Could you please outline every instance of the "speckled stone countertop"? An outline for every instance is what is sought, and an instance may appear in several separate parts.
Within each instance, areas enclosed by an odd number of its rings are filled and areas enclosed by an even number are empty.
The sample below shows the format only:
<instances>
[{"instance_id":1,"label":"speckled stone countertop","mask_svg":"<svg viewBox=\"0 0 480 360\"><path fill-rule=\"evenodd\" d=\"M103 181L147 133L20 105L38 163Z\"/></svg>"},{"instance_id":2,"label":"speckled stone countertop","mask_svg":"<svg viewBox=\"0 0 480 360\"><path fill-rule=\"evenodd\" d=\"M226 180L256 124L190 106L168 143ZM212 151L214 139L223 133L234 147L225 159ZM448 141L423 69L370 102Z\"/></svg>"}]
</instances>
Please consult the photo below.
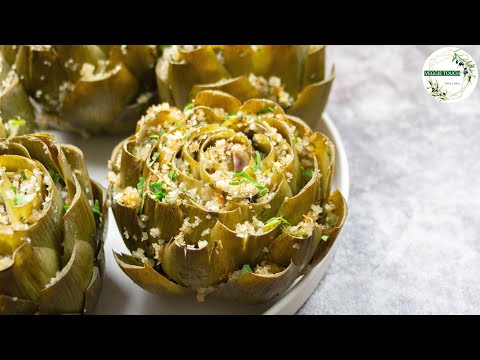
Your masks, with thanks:
<instances>
[{"instance_id":1,"label":"speckled stone countertop","mask_svg":"<svg viewBox=\"0 0 480 360\"><path fill-rule=\"evenodd\" d=\"M480 83L470 97L461 102L452 104L438 103L424 90L421 77L423 64L430 53L444 46L328 46L328 56L336 65L336 77L327 110L342 134L350 166L351 184L348 219L342 233L340 247L325 277L311 297L301 309L298 314L451 314L480 313ZM480 64L480 46L458 45L466 51Z\"/></svg>"}]
</instances>

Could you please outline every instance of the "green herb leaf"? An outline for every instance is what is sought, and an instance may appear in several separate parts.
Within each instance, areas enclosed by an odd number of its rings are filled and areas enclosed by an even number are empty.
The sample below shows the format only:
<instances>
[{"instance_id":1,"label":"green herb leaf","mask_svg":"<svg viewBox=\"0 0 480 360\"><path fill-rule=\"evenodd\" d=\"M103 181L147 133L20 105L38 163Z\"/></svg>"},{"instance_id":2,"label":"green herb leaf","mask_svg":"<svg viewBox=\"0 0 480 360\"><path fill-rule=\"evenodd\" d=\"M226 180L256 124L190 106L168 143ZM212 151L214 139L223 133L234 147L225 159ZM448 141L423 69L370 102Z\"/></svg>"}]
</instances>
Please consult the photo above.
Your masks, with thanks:
<instances>
[{"instance_id":1,"label":"green herb leaf","mask_svg":"<svg viewBox=\"0 0 480 360\"><path fill-rule=\"evenodd\" d=\"M247 264L245 264L240 271L240 276L242 276L246 274L247 273L252 273L253 271L249 265Z\"/></svg>"},{"instance_id":2,"label":"green herb leaf","mask_svg":"<svg viewBox=\"0 0 480 360\"><path fill-rule=\"evenodd\" d=\"M276 111L273 108L269 107L266 107L262 108L259 112L258 110L257 115L262 115L268 113L272 113Z\"/></svg>"},{"instance_id":3,"label":"green herb leaf","mask_svg":"<svg viewBox=\"0 0 480 360\"><path fill-rule=\"evenodd\" d=\"M187 104L184 108L183 111L185 114L188 111L192 110L194 108L194 104L192 103Z\"/></svg>"},{"instance_id":4,"label":"green herb leaf","mask_svg":"<svg viewBox=\"0 0 480 360\"><path fill-rule=\"evenodd\" d=\"M161 51L163 51L169 47L169 45L160 45L158 46Z\"/></svg>"},{"instance_id":5,"label":"green herb leaf","mask_svg":"<svg viewBox=\"0 0 480 360\"><path fill-rule=\"evenodd\" d=\"M52 179L55 183L60 183L61 178L60 174L59 174L52 169L51 170L50 168L49 173Z\"/></svg>"},{"instance_id":6,"label":"green herb leaf","mask_svg":"<svg viewBox=\"0 0 480 360\"><path fill-rule=\"evenodd\" d=\"M151 167L155 162L158 158L159 157L159 153L158 152L154 152L149 162L148 161L148 166Z\"/></svg>"},{"instance_id":7,"label":"green herb leaf","mask_svg":"<svg viewBox=\"0 0 480 360\"><path fill-rule=\"evenodd\" d=\"M308 180L310 180L312 178L313 174L313 170L310 168L304 170L304 177Z\"/></svg>"},{"instance_id":8,"label":"green herb leaf","mask_svg":"<svg viewBox=\"0 0 480 360\"><path fill-rule=\"evenodd\" d=\"M26 175L24 174L22 174L21 177L23 181L26 181L27 179Z\"/></svg>"},{"instance_id":9,"label":"green herb leaf","mask_svg":"<svg viewBox=\"0 0 480 360\"><path fill-rule=\"evenodd\" d=\"M17 187L16 186L12 186L11 189L12 190L15 195L17 191Z\"/></svg>"},{"instance_id":10,"label":"green herb leaf","mask_svg":"<svg viewBox=\"0 0 480 360\"><path fill-rule=\"evenodd\" d=\"M168 177L173 181L175 181L178 177L178 173L172 170L172 171L169 172Z\"/></svg>"},{"instance_id":11,"label":"green herb leaf","mask_svg":"<svg viewBox=\"0 0 480 360\"><path fill-rule=\"evenodd\" d=\"M137 190L141 195L142 191L142 190L145 186L146 182L144 178L140 176L139 181L137 184Z\"/></svg>"},{"instance_id":12,"label":"green herb leaf","mask_svg":"<svg viewBox=\"0 0 480 360\"><path fill-rule=\"evenodd\" d=\"M156 134L153 134L149 136L150 138L157 139L161 138L165 133L165 131L163 130L161 130L160 133Z\"/></svg>"},{"instance_id":13,"label":"green herb leaf","mask_svg":"<svg viewBox=\"0 0 480 360\"><path fill-rule=\"evenodd\" d=\"M255 165L251 167L252 171L257 174L260 174L262 169L262 165L261 160L262 162L261 156L259 151L255 151L256 156L255 159Z\"/></svg>"},{"instance_id":14,"label":"green herb leaf","mask_svg":"<svg viewBox=\"0 0 480 360\"><path fill-rule=\"evenodd\" d=\"M276 226L280 224L290 226L292 225L286 220L281 217L273 217L265 222L264 224L264 228L271 228Z\"/></svg>"},{"instance_id":15,"label":"green herb leaf","mask_svg":"<svg viewBox=\"0 0 480 360\"><path fill-rule=\"evenodd\" d=\"M267 188L256 180L246 173L244 172L239 172L241 173L237 173L233 174L232 178L235 178L242 177L256 186L256 187L259 191L260 195L262 196L266 195L269 191L268 188Z\"/></svg>"},{"instance_id":16,"label":"green herb leaf","mask_svg":"<svg viewBox=\"0 0 480 360\"><path fill-rule=\"evenodd\" d=\"M227 120L228 120L239 117L240 116L236 113L228 113L228 115L224 117L225 122Z\"/></svg>"},{"instance_id":17,"label":"green herb leaf","mask_svg":"<svg viewBox=\"0 0 480 360\"><path fill-rule=\"evenodd\" d=\"M322 234L321 239L326 242L328 240L329 236L330 235L323 235Z\"/></svg>"},{"instance_id":18,"label":"green herb leaf","mask_svg":"<svg viewBox=\"0 0 480 360\"><path fill-rule=\"evenodd\" d=\"M229 184L233 186L237 186L240 185L246 181L244 180L239 180L241 181L230 182Z\"/></svg>"},{"instance_id":19,"label":"green herb leaf","mask_svg":"<svg viewBox=\"0 0 480 360\"><path fill-rule=\"evenodd\" d=\"M293 143L297 143L299 140L299 138L297 137L293 137L292 140Z\"/></svg>"},{"instance_id":20,"label":"green herb leaf","mask_svg":"<svg viewBox=\"0 0 480 360\"><path fill-rule=\"evenodd\" d=\"M326 220L327 224L331 227L334 227L335 223L332 219L327 218Z\"/></svg>"},{"instance_id":21,"label":"green herb leaf","mask_svg":"<svg viewBox=\"0 0 480 360\"><path fill-rule=\"evenodd\" d=\"M160 202L167 194L167 193L163 191L164 187L164 185L160 182L154 182L150 184L150 191L153 196L154 194L155 199Z\"/></svg>"},{"instance_id":22,"label":"green herb leaf","mask_svg":"<svg viewBox=\"0 0 480 360\"><path fill-rule=\"evenodd\" d=\"M17 119L9 120L8 123L10 126L21 126L26 125L26 121L22 119L18 118Z\"/></svg>"},{"instance_id":23,"label":"green herb leaf","mask_svg":"<svg viewBox=\"0 0 480 360\"><path fill-rule=\"evenodd\" d=\"M70 205L64 205L64 210L67 211L68 211L68 210L70 207Z\"/></svg>"},{"instance_id":24,"label":"green herb leaf","mask_svg":"<svg viewBox=\"0 0 480 360\"><path fill-rule=\"evenodd\" d=\"M92 210L94 214L96 214L101 217L102 217L102 214L99 202L98 198L97 200L96 198L93 207L92 205Z\"/></svg>"},{"instance_id":25,"label":"green herb leaf","mask_svg":"<svg viewBox=\"0 0 480 360\"><path fill-rule=\"evenodd\" d=\"M15 195L13 200L14 206L19 206L25 204L26 202L24 195L20 194L16 194L18 195Z\"/></svg>"}]
</instances>

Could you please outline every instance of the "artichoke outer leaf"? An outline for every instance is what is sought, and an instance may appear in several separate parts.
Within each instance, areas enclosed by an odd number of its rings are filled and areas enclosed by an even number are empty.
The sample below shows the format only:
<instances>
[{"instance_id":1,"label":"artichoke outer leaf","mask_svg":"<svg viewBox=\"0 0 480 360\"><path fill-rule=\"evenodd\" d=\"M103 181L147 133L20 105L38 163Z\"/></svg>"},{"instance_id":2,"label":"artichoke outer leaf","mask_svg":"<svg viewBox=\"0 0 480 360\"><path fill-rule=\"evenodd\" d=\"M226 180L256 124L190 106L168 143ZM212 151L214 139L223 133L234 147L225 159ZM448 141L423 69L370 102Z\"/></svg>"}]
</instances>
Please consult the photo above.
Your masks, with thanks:
<instances>
[{"instance_id":1,"label":"artichoke outer leaf","mask_svg":"<svg viewBox=\"0 0 480 360\"><path fill-rule=\"evenodd\" d=\"M75 179L77 189L75 193L70 206L63 219L64 236L63 245L64 251L62 257L62 264L64 265L69 262L75 248L75 244L79 241L83 241L89 244L93 249L97 249L96 238L96 225L91 206L83 190L77 180Z\"/></svg>"},{"instance_id":2,"label":"artichoke outer leaf","mask_svg":"<svg viewBox=\"0 0 480 360\"><path fill-rule=\"evenodd\" d=\"M215 90L206 90L196 95L194 102L195 106L204 106L212 108L222 108L228 113L237 113L242 105L240 101L231 95Z\"/></svg>"},{"instance_id":3,"label":"artichoke outer leaf","mask_svg":"<svg viewBox=\"0 0 480 360\"><path fill-rule=\"evenodd\" d=\"M85 292L92 279L94 263L94 251L90 244L84 241L77 241L69 261L61 271L59 275L52 284L43 289L40 294L39 309L41 314L74 313L82 313L84 305Z\"/></svg>"},{"instance_id":4,"label":"artichoke outer leaf","mask_svg":"<svg viewBox=\"0 0 480 360\"><path fill-rule=\"evenodd\" d=\"M242 76L235 78L221 81L216 83L195 85L192 90L190 94L190 98L195 98L197 94L202 91L209 90L215 90L225 92L230 94L238 99L243 103L249 99L256 98L260 97L260 93L251 83L246 76Z\"/></svg>"},{"instance_id":5,"label":"artichoke outer leaf","mask_svg":"<svg viewBox=\"0 0 480 360\"><path fill-rule=\"evenodd\" d=\"M295 280L299 273L298 267L291 261L288 267L281 272L271 275L261 275L253 273L247 273L240 277L220 285L212 294L219 297L246 303L260 303L271 299L287 290Z\"/></svg>"},{"instance_id":6,"label":"artichoke outer leaf","mask_svg":"<svg viewBox=\"0 0 480 360\"><path fill-rule=\"evenodd\" d=\"M302 119L314 129L318 128L318 125L322 120L321 116L325 109L333 82L334 78L334 67L332 67L331 75L324 80L318 83L308 85L299 93L297 98L292 106L287 111L287 113L298 117Z\"/></svg>"},{"instance_id":7,"label":"artichoke outer leaf","mask_svg":"<svg viewBox=\"0 0 480 360\"><path fill-rule=\"evenodd\" d=\"M346 218L348 214L348 208L345 200L341 193L337 190L331 194L330 199L336 206L336 213L339 218L339 220L332 230L328 234L329 236L326 242L321 240L320 244L315 253L310 266L313 267L317 265L327 254L333 245L341 230L345 222Z\"/></svg>"},{"instance_id":8,"label":"artichoke outer leaf","mask_svg":"<svg viewBox=\"0 0 480 360\"><path fill-rule=\"evenodd\" d=\"M59 270L60 260L56 251L49 248L31 246L26 242L14 251L12 264L0 272L0 293L6 295L30 300L34 302L38 302L42 290L46 286Z\"/></svg>"},{"instance_id":9,"label":"artichoke outer leaf","mask_svg":"<svg viewBox=\"0 0 480 360\"><path fill-rule=\"evenodd\" d=\"M228 72L218 59L214 51L210 45L204 45L202 46L198 46L191 50L186 50L184 46L179 46L179 50L185 59L185 60L189 62L196 71L198 77L202 83L211 83L216 82L224 78L231 77Z\"/></svg>"},{"instance_id":10,"label":"artichoke outer leaf","mask_svg":"<svg viewBox=\"0 0 480 360\"><path fill-rule=\"evenodd\" d=\"M61 145L61 149L65 155L67 161L70 166L86 195L88 200L93 200L93 195L90 178L88 176L88 170L85 161L83 153L78 147L71 145Z\"/></svg>"},{"instance_id":11,"label":"artichoke outer leaf","mask_svg":"<svg viewBox=\"0 0 480 360\"><path fill-rule=\"evenodd\" d=\"M138 82L132 74L127 70L125 66L118 65L118 67L100 77L82 79L78 81L74 89L66 95L60 115L75 127L82 128L95 132L108 129L113 124L124 108L133 102L138 91L139 86Z\"/></svg>"},{"instance_id":12,"label":"artichoke outer leaf","mask_svg":"<svg viewBox=\"0 0 480 360\"><path fill-rule=\"evenodd\" d=\"M303 88L311 84L317 83L323 81L325 77L326 45L311 45L310 48L311 48L305 59L304 66L302 88Z\"/></svg>"},{"instance_id":13,"label":"artichoke outer leaf","mask_svg":"<svg viewBox=\"0 0 480 360\"><path fill-rule=\"evenodd\" d=\"M23 299L0 294L0 315L31 315L35 314L38 308L34 302L27 300Z\"/></svg>"},{"instance_id":14,"label":"artichoke outer leaf","mask_svg":"<svg viewBox=\"0 0 480 360\"><path fill-rule=\"evenodd\" d=\"M149 266L141 263L130 255L113 252L116 262L127 276L134 282L145 290L158 295L163 295L167 294L174 295L180 295L191 294L191 290L175 283Z\"/></svg>"},{"instance_id":15,"label":"artichoke outer leaf","mask_svg":"<svg viewBox=\"0 0 480 360\"><path fill-rule=\"evenodd\" d=\"M236 77L254 72L255 66L253 59L254 50L253 50L251 45L223 45L223 55L225 63L225 66L229 72L233 77Z\"/></svg>"},{"instance_id":16,"label":"artichoke outer leaf","mask_svg":"<svg viewBox=\"0 0 480 360\"><path fill-rule=\"evenodd\" d=\"M85 292L83 311L84 314L92 314L98 302L102 290L103 284L103 280L99 268L95 266L93 269L93 273L92 278Z\"/></svg>"}]
</instances>

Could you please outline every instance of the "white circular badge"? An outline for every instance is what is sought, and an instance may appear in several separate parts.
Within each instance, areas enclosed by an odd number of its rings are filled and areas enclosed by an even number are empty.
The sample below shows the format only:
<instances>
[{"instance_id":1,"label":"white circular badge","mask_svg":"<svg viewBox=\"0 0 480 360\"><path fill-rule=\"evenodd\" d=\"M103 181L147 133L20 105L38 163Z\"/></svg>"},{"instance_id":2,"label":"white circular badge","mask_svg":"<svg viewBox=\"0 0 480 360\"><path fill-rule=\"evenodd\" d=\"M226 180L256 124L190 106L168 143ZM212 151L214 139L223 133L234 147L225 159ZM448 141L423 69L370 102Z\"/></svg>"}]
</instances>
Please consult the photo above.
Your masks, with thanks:
<instances>
[{"instance_id":1,"label":"white circular badge","mask_svg":"<svg viewBox=\"0 0 480 360\"><path fill-rule=\"evenodd\" d=\"M478 77L478 71L475 63L472 57L467 53L459 48L451 47L446 47L436 51L428 57L424 65L422 76L425 88L429 94L439 102L450 103L457 102L465 99L472 93L476 86Z\"/></svg>"}]
</instances>

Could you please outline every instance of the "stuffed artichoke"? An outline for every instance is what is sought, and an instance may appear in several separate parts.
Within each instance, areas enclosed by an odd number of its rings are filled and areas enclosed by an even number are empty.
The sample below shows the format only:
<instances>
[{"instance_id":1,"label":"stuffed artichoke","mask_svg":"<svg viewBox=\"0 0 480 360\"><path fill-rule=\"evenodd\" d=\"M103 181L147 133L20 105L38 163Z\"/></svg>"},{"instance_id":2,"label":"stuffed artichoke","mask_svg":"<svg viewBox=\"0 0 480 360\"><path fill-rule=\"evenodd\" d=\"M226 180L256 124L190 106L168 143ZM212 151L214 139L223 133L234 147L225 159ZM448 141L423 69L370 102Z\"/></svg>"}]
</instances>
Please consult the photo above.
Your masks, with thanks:
<instances>
[{"instance_id":1,"label":"stuffed artichoke","mask_svg":"<svg viewBox=\"0 0 480 360\"><path fill-rule=\"evenodd\" d=\"M6 60L13 66L30 97L41 106L42 114L40 121L66 129L92 134L100 132L117 133L133 131L138 116L146 110L154 98L155 88L154 66L157 58L157 47L152 45L24 45L18 46L2 45L0 51Z\"/></svg>"},{"instance_id":2,"label":"stuffed artichoke","mask_svg":"<svg viewBox=\"0 0 480 360\"><path fill-rule=\"evenodd\" d=\"M106 192L99 184L89 178L82 152L74 146L58 144L50 134L36 134L0 140L0 314L82 314L93 310L100 294L104 267L103 239L107 219Z\"/></svg>"},{"instance_id":3,"label":"stuffed artichoke","mask_svg":"<svg viewBox=\"0 0 480 360\"><path fill-rule=\"evenodd\" d=\"M14 136L31 132L34 127L34 113L33 108L23 87L15 71L12 70L7 62L0 53L0 138L4 138Z\"/></svg>"},{"instance_id":4,"label":"stuffed artichoke","mask_svg":"<svg viewBox=\"0 0 480 360\"><path fill-rule=\"evenodd\" d=\"M224 92L208 90L197 94L193 102L182 111L165 103L150 108L137 124L136 133L122 142L114 149L109 166L109 198L118 227L132 255L115 254L116 262L134 282L150 292L180 294L194 291L200 301L208 294L243 302L264 302L285 291L297 277L316 265L327 253L343 225L347 212L345 201L339 192L330 193L335 155L334 144L319 132L313 133L307 124L298 118L286 114L274 101L253 99L244 103Z\"/></svg>"},{"instance_id":5,"label":"stuffed artichoke","mask_svg":"<svg viewBox=\"0 0 480 360\"><path fill-rule=\"evenodd\" d=\"M326 76L325 69L325 46L314 45L183 45L174 45L165 50L156 67L156 77L161 100L182 108L199 92L205 90L220 90L231 94L243 102L255 98L266 98L276 102L289 114L300 117L312 127L316 128L326 105L334 76L333 67L330 75Z\"/></svg>"}]
</instances>

